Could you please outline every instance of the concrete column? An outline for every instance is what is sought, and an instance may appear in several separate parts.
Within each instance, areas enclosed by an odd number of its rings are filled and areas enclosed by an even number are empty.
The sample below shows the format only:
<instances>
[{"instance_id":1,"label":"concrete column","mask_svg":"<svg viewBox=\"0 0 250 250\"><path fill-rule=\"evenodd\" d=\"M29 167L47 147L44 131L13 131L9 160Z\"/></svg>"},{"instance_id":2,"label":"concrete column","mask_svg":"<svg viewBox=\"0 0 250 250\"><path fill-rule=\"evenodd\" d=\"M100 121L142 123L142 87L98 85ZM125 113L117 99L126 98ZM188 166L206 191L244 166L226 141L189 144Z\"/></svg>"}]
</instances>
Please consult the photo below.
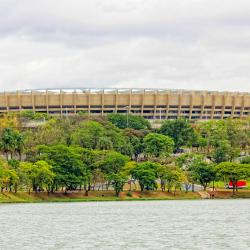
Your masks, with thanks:
<instances>
[{"instance_id":1,"label":"concrete column","mask_svg":"<svg viewBox=\"0 0 250 250\"><path fill-rule=\"evenodd\" d=\"M35 112L35 108L34 97L34 93L31 89L31 99L32 107L32 111Z\"/></svg>"},{"instance_id":2,"label":"concrete column","mask_svg":"<svg viewBox=\"0 0 250 250\"><path fill-rule=\"evenodd\" d=\"M104 109L104 99L105 101L104 97L105 99L104 90L103 88L102 93L102 97L101 104L102 102L101 110L101 114L103 117L104 113L104 111L103 113Z\"/></svg>"},{"instance_id":3,"label":"concrete column","mask_svg":"<svg viewBox=\"0 0 250 250\"><path fill-rule=\"evenodd\" d=\"M243 114L245 103L245 97L246 96L242 95L241 105L240 118L244 117L243 116Z\"/></svg>"},{"instance_id":4,"label":"concrete column","mask_svg":"<svg viewBox=\"0 0 250 250\"><path fill-rule=\"evenodd\" d=\"M46 109L48 115L49 112L49 93L47 89L45 94L46 104Z\"/></svg>"},{"instance_id":5,"label":"concrete column","mask_svg":"<svg viewBox=\"0 0 250 250\"><path fill-rule=\"evenodd\" d=\"M74 110L74 114L78 113L76 111L77 95L76 90L74 90L73 96Z\"/></svg>"},{"instance_id":6,"label":"concrete column","mask_svg":"<svg viewBox=\"0 0 250 250\"><path fill-rule=\"evenodd\" d=\"M236 96L234 95L235 96L231 96L232 102L231 116L232 119L234 117L235 107L236 100Z\"/></svg>"},{"instance_id":7,"label":"concrete column","mask_svg":"<svg viewBox=\"0 0 250 250\"><path fill-rule=\"evenodd\" d=\"M178 113L177 117L180 118L180 114L182 102L182 96L181 95L183 94L179 93L178 96Z\"/></svg>"}]
</instances>

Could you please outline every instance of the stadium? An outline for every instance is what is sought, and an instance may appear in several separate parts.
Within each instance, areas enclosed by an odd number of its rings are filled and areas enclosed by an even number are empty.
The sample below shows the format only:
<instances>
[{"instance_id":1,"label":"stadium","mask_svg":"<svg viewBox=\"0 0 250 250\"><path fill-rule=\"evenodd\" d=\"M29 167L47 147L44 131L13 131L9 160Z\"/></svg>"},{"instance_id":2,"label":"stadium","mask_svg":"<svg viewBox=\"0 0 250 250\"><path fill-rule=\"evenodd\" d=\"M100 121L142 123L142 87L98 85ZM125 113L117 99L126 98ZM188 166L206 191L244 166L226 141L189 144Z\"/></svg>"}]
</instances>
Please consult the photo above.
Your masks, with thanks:
<instances>
[{"instance_id":1,"label":"stadium","mask_svg":"<svg viewBox=\"0 0 250 250\"><path fill-rule=\"evenodd\" d=\"M6 92L0 92L0 113L17 112L28 110L36 112L44 112L49 114L62 115L72 115L80 112L84 112L90 115L104 115L110 113L128 113L142 116L147 119L151 119L155 120L185 118L191 120L200 120L234 118L247 118L250 114L250 93L242 92L197 91L160 89L102 89L81 88L77 89L51 89L29 90Z\"/></svg>"}]
</instances>

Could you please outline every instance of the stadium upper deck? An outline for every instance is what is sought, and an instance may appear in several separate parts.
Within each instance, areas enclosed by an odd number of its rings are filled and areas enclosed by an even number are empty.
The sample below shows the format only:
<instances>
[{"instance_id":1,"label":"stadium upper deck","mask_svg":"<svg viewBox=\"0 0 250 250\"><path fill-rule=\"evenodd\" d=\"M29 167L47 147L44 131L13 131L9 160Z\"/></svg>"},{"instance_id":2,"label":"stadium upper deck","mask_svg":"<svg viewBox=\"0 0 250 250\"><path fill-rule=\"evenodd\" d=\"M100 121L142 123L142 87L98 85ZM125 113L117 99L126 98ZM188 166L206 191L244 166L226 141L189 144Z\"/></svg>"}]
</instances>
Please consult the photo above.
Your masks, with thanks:
<instances>
[{"instance_id":1,"label":"stadium upper deck","mask_svg":"<svg viewBox=\"0 0 250 250\"><path fill-rule=\"evenodd\" d=\"M37 112L43 112L62 115L65 114L75 114L81 110L92 115L103 115L114 112L121 113L128 113L140 115L148 119L174 119L184 117L191 120L212 119L224 119L229 117L236 118L243 118L250 115L250 93L236 92L200 91L157 89L81 89L56 89L34 90L29 90L10 92L0 92L0 113L13 112L20 112L24 110L31 110Z\"/></svg>"}]
</instances>

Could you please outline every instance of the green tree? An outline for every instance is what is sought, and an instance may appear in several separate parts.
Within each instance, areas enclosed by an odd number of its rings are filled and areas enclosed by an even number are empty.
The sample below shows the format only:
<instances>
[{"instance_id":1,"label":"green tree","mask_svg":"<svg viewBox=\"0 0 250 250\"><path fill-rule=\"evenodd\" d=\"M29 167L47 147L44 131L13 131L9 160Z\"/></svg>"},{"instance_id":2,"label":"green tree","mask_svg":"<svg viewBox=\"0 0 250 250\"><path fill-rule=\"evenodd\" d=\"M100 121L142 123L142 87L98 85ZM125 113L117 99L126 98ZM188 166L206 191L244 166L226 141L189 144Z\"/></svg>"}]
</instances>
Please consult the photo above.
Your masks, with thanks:
<instances>
[{"instance_id":1,"label":"green tree","mask_svg":"<svg viewBox=\"0 0 250 250\"><path fill-rule=\"evenodd\" d=\"M144 151L146 155L153 157L166 157L170 155L173 151L174 143L172 139L170 137L163 135L155 133L150 133L145 136L143 141L144 143Z\"/></svg>"},{"instance_id":2,"label":"green tree","mask_svg":"<svg viewBox=\"0 0 250 250\"><path fill-rule=\"evenodd\" d=\"M33 189L37 192L38 188L41 190L46 189L48 193L52 190L53 178L54 180L55 175L52 170L52 166L47 163L46 161L40 160L33 164L32 169L32 174L31 172Z\"/></svg>"},{"instance_id":3,"label":"green tree","mask_svg":"<svg viewBox=\"0 0 250 250\"><path fill-rule=\"evenodd\" d=\"M237 183L240 179L249 178L250 176L250 164L242 164L234 162L223 162L217 165L217 169L218 175L222 177L224 180L226 179L232 182L233 186L233 192L234 194L236 190L237 192Z\"/></svg>"},{"instance_id":4,"label":"green tree","mask_svg":"<svg viewBox=\"0 0 250 250\"><path fill-rule=\"evenodd\" d=\"M209 183L215 179L215 173L213 167L205 162L201 162L198 166L195 166L190 169L194 180L198 181L202 186L205 192Z\"/></svg>"},{"instance_id":5,"label":"green tree","mask_svg":"<svg viewBox=\"0 0 250 250\"><path fill-rule=\"evenodd\" d=\"M128 114L119 114L115 113L117 114L109 114L108 116L108 120L116 126L121 129L130 128L138 130L141 129L148 129L150 128L150 124L148 120L147 120L141 116L139 116Z\"/></svg>"},{"instance_id":6,"label":"green tree","mask_svg":"<svg viewBox=\"0 0 250 250\"><path fill-rule=\"evenodd\" d=\"M68 190L76 190L78 187L86 182L86 167L82 160L82 155L83 149L79 147L70 147L63 145L57 145L53 146L40 146L39 149L40 158L48 162L53 167L52 170L56 175L54 179L52 190L54 188L65 187L65 192Z\"/></svg>"},{"instance_id":7,"label":"green tree","mask_svg":"<svg viewBox=\"0 0 250 250\"><path fill-rule=\"evenodd\" d=\"M98 162L97 163L98 167L106 174L110 174L114 173L116 174L120 172L120 171L125 165L130 160L128 156L123 155L118 152L112 151L106 151L103 156L101 160Z\"/></svg>"},{"instance_id":8,"label":"green tree","mask_svg":"<svg viewBox=\"0 0 250 250\"><path fill-rule=\"evenodd\" d=\"M1 150L5 153L7 161L9 159L9 155L11 155L11 160L13 157L13 155L17 150L21 156L21 152L23 143L23 139L20 133L17 131L11 128L4 128L1 134L0 141L0 146Z\"/></svg>"},{"instance_id":9,"label":"green tree","mask_svg":"<svg viewBox=\"0 0 250 250\"><path fill-rule=\"evenodd\" d=\"M168 120L164 121L159 131L160 133L170 137L173 138L175 146L175 150L179 149L182 146L189 144L192 139L194 135L194 131L190 124L188 120L182 119L178 119L174 120Z\"/></svg>"},{"instance_id":10,"label":"green tree","mask_svg":"<svg viewBox=\"0 0 250 250\"><path fill-rule=\"evenodd\" d=\"M150 161L146 162L139 163L131 170L131 174L134 179L138 180L141 190L141 192L145 190L157 189L157 185L156 181L157 177L156 170L157 169L159 165L157 163L149 162Z\"/></svg>"},{"instance_id":11,"label":"green tree","mask_svg":"<svg viewBox=\"0 0 250 250\"><path fill-rule=\"evenodd\" d=\"M119 194L123 189L124 184L127 182L127 177L124 175L120 173L111 173L113 174L109 174L108 177L109 182L110 182L114 189L117 197L119 196Z\"/></svg>"}]
</instances>

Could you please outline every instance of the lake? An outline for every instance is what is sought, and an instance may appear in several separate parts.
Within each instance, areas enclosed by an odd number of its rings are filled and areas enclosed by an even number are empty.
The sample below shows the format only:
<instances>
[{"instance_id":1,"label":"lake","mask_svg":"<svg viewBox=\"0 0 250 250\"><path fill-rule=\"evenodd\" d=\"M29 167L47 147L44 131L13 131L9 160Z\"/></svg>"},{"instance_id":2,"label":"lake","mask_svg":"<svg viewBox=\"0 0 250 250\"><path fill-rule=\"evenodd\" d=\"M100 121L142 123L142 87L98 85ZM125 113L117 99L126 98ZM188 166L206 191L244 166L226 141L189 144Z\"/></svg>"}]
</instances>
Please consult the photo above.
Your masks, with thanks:
<instances>
[{"instance_id":1,"label":"lake","mask_svg":"<svg viewBox=\"0 0 250 250\"><path fill-rule=\"evenodd\" d=\"M25 249L29 250L56 249L198 249L250 249L250 200L203 200L183 201L140 201L120 202L44 203L22 204L0 204L0 249L7 250L20 250Z\"/></svg>"}]
</instances>

